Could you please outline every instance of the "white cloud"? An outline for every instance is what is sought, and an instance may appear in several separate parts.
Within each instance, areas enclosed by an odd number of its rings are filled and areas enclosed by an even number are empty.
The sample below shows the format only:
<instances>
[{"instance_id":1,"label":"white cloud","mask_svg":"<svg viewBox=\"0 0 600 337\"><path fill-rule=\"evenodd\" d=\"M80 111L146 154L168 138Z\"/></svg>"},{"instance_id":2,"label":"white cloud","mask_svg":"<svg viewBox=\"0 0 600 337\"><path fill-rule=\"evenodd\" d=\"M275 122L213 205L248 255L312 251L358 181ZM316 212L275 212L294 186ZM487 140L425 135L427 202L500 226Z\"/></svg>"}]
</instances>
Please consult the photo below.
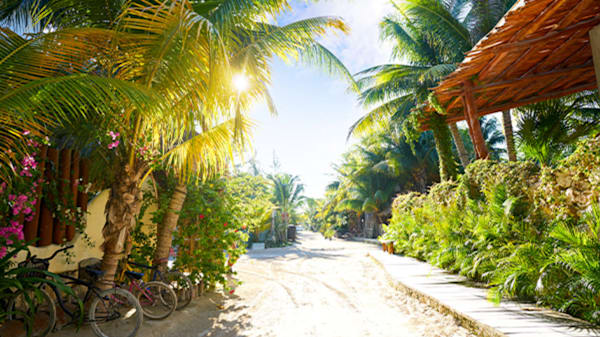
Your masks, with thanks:
<instances>
[{"instance_id":1,"label":"white cloud","mask_svg":"<svg viewBox=\"0 0 600 337\"><path fill-rule=\"evenodd\" d=\"M336 54L354 73L371 66L387 62L391 53L391 43L381 43L379 36L379 24L385 15L391 12L392 6L388 0L322 0L318 2L306 4L297 2L293 7L293 14L284 16L285 21L297 20L317 16L332 16L341 17L351 29L350 35L336 34L330 34L324 38L322 43Z\"/></svg>"}]
</instances>

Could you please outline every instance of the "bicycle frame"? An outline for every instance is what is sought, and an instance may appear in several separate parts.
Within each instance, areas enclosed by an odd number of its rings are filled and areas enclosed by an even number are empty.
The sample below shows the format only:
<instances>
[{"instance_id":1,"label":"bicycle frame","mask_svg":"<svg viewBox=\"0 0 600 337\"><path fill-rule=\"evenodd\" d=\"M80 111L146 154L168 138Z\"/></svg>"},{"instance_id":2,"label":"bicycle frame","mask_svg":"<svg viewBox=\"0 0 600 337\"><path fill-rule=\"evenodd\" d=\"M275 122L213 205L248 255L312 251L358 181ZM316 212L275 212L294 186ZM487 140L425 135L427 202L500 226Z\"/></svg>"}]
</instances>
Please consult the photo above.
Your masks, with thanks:
<instances>
[{"instance_id":1,"label":"bicycle frame","mask_svg":"<svg viewBox=\"0 0 600 337\"><path fill-rule=\"evenodd\" d=\"M86 292L82 301L84 303L91 299L92 295L95 295L96 297L100 297L100 293L99 289L93 283L84 281L74 277L67 275L61 274L60 277L68 280L71 282L65 282L68 286L75 285L81 285L86 287ZM60 307L71 319L66 325L73 324L77 320L76 313L68 309L61 296L56 286L50 284L49 286L53 291ZM80 321L85 319L85 315L82 313L81 317L79 317Z\"/></svg>"}]
</instances>

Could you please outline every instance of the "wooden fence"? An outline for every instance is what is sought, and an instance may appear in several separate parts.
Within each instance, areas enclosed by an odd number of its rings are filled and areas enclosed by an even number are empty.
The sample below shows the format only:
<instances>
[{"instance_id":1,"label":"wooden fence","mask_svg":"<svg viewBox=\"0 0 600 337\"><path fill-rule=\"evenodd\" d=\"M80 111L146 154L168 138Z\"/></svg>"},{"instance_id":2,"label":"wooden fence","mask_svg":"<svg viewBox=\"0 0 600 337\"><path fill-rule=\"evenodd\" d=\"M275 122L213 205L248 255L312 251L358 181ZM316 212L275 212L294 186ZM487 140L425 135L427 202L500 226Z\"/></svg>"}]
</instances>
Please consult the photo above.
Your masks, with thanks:
<instances>
[{"instance_id":1,"label":"wooden fence","mask_svg":"<svg viewBox=\"0 0 600 337\"><path fill-rule=\"evenodd\" d=\"M35 213L31 221L24 221L24 234L27 241L37 238L36 246L41 247L70 241L75 237L76 230L74 226L61 223L60 218L52 215L65 210L57 210L53 198L60 198L59 204L82 208L83 213L87 212L88 194L79 190L78 185L86 186L88 182L90 169L89 160L80 158L80 153L70 149L59 150L54 148L42 147L39 156L40 170L44 178L44 184L38 184L36 192L37 198L35 205ZM49 182L57 182L58 193L46 196L42 195L44 185Z\"/></svg>"}]
</instances>

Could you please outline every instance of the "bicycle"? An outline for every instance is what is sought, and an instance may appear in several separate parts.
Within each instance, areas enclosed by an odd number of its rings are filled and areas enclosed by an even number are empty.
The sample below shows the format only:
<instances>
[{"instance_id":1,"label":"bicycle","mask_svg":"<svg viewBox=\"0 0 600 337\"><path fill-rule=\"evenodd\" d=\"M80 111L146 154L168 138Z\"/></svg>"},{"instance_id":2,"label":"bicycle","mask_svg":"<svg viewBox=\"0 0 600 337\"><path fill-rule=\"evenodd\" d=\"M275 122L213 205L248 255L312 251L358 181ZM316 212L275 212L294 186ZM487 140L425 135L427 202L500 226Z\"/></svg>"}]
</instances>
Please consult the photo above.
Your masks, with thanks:
<instances>
[{"instance_id":1,"label":"bicycle","mask_svg":"<svg viewBox=\"0 0 600 337\"><path fill-rule=\"evenodd\" d=\"M0 327L0 335L5 335L18 336L19 333L25 333L29 336L36 337L42 337L47 335L52 329L56 321L56 311L52 297L38 285L29 284L24 288L13 290L7 288L3 290L3 300L0 300L0 307L7 310L1 316L7 320ZM22 262L13 271L19 269L25 272L19 273L17 277L33 278L38 276L32 274L33 271L28 267L24 267Z\"/></svg>"},{"instance_id":2,"label":"bicycle","mask_svg":"<svg viewBox=\"0 0 600 337\"><path fill-rule=\"evenodd\" d=\"M85 323L89 324L95 334L100 337L132 337L136 335L143 322L143 310L135 296L125 289L117 288L102 290L94 284L104 275L103 271L87 267L83 269L89 277L90 281L85 280L65 274L58 274L72 291L75 296L62 292L52 283L46 284L54 293L57 302L61 309L70 319L63 327L67 325ZM47 270L50 262L57 254L74 246L68 246L56 251L50 258L40 259L34 256L29 261L39 270ZM89 303L87 315L83 303ZM50 328L54 329L56 319Z\"/></svg>"},{"instance_id":3,"label":"bicycle","mask_svg":"<svg viewBox=\"0 0 600 337\"><path fill-rule=\"evenodd\" d=\"M173 270L162 273L157 266L151 266L138 263L130 260L126 260L127 265L138 267L144 269L148 269L152 270L152 276L150 281L154 281L158 280L172 287L177 296L177 305L176 310L181 310L191 303L193 295L193 283L188 277L181 272Z\"/></svg>"},{"instance_id":4,"label":"bicycle","mask_svg":"<svg viewBox=\"0 0 600 337\"><path fill-rule=\"evenodd\" d=\"M144 316L154 320L159 320L164 319L171 315L177 306L177 296L172 288L166 284L160 281L143 282L144 273L135 272L127 263L124 263L119 274L118 283L121 287L125 287L129 284L129 292L134 293L141 306Z\"/></svg>"}]
</instances>

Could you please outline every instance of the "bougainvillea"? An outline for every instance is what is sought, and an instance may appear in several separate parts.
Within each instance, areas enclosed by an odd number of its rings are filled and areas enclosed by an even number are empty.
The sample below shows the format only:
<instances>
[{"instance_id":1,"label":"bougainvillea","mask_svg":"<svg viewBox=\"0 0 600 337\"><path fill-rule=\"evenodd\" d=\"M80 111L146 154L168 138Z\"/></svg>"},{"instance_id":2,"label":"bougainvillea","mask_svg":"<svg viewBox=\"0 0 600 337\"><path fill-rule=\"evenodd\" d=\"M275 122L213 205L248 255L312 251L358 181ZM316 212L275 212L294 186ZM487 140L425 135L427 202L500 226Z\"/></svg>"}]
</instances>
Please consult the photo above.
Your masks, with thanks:
<instances>
[{"instance_id":1,"label":"bougainvillea","mask_svg":"<svg viewBox=\"0 0 600 337\"><path fill-rule=\"evenodd\" d=\"M174 240L174 246L178 246L178 252L175 264L189 271L194 278L203 280L205 287L210 289L220 282L226 289L229 285L226 276L232 272L232 267L245 251L245 246L248 236L242 229L243 224L241 223L235 207L236 200L226 188L226 181L222 179L217 179L205 183L188 187L188 193L184 207L180 215L178 227Z\"/></svg>"},{"instance_id":2,"label":"bougainvillea","mask_svg":"<svg viewBox=\"0 0 600 337\"><path fill-rule=\"evenodd\" d=\"M176 231L174 232L172 245L177 251L175 263L175 268L189 272L196 282L202 281L206 289L214 288L217 284L221 284L227 291L231 291L231 282L227 276L232 274L232 267L241 255L245 253L246 242L248 238L247 229L249 225L243 221L248 217L240 213L245 207L238 207L241 201L228 188L228 183L225 178L211 180L207 182L195 182L188 184L186 200L181 211ZM136 228L132 234L134 249L132 254L133 259L145 263L150 263L155 250L156 226L162 224L176 181L173 177L162 177L156 191L148 189L144 195L144 201ZM151 212L150 223L141 222L154 204L160 206Z\"/></svg>"},{"instance_id":3,"label":"bougainvillea","mask_svg":"<svg viewBox=\"0 0 600 337\"><path fill-rule=\"evenodd\" d=\"M15 244L16 242L24 240L23 223L32 220L36 209L37 195L36 191L39 184L43 184L43 179L39 171L39 164L38 152L42 142L39 138L31 135L29 131L24 131L23 136L27 138L28 152L19 162L19 167L11 167L15 177L9 182L0 182L0 227L0 258L5 256L7 251L6 246Z\"/></svg>"}]
</instances>

